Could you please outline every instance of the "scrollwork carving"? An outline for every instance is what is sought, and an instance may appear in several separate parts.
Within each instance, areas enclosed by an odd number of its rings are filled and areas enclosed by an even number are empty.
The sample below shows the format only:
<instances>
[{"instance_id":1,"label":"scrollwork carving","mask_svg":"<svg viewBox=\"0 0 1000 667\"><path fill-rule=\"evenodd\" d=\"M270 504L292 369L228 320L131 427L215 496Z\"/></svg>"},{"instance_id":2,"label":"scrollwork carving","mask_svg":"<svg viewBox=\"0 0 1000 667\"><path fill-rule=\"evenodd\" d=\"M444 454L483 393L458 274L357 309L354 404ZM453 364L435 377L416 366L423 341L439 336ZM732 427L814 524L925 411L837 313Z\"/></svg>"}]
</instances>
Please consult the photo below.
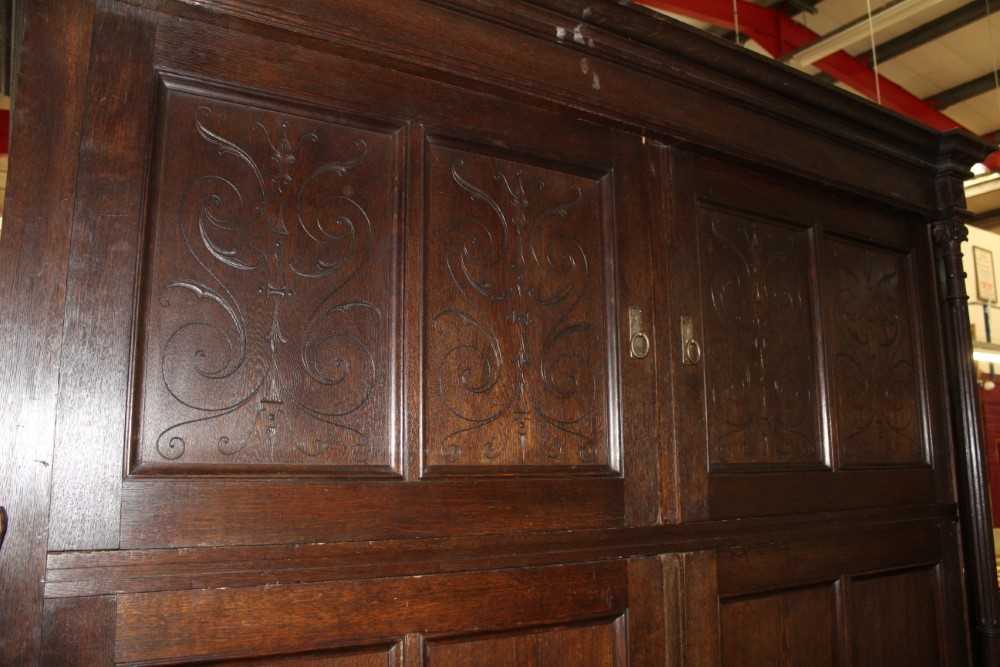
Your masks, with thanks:
<instances>
[{"instance_id":1,"label":"scrollwork carving","mask_svg":"<svg viewBox=\"0 0 1000 667\"><path fill-rule=\"evenodd\" d=\"M821 461L817 434L815 361L808 282L810 253L807 232L712 208L705 208L702 234L705 278L707 374L711 457L714 464L815 464Z\"/></svg>"},{"instance_id":2,"label":"scrollwork carving","mask_svg":"<svg viewBox=\"0 0 1000 667\"><path fill-rule=\"evenodd\" d=\"M322 462L359 465L372 461L373 401L385 384L385 356L379 347L387 317L367 286L358 283L358 273L371 265L378 232L365 197L373 134L243 105L172 93L169 129L186 148L165 144L163 182L154 259L149 351L158 350L157 373L166 398L157 399L157 386L146 383L147 400L157 400L156 416L182 415L151 433L154 450L164 462L259 464ZM187 135L180 118L190 118Z\"/></svg>"},{"instance_id":3,"label":"scrollwork carving","mask_svg":"<svg viewBox=\"0 0 1000 667\"><path fill-rule=\"evenodd\" d=\"M835 335L834 362L838 412L838 434L843 460L847 463L907 463L919 461L922 457L917 425L918 411L915 389L917 381L904 271L905 259L890 252L843 243L831 243L829 249L834 265L832 295L835 305L832 316Z\"/></svg>"},{"instance_id":4,"label":"scrollwork carving","mask_svg":"<svg viewBox=\"0 0 1000 667\"><path fill-rule=\"evenodd\" d=\"M455 306L442 307L432 319L434 389L445 423L438 448L444 464L513 465L590 464L597 461L597 418L603 362L599 358L603 333L594 318L603 277L593 272L593 253L600 253L599 217L596 234L580 226L595 220L585 208L581 180L499 160L484 168L485 159L457 155L448 161L447 174L453 191L442 258L449 286L459 296ZM559 187L551 188L546 177L557 178Z\"/></svg>"}]
</instances>

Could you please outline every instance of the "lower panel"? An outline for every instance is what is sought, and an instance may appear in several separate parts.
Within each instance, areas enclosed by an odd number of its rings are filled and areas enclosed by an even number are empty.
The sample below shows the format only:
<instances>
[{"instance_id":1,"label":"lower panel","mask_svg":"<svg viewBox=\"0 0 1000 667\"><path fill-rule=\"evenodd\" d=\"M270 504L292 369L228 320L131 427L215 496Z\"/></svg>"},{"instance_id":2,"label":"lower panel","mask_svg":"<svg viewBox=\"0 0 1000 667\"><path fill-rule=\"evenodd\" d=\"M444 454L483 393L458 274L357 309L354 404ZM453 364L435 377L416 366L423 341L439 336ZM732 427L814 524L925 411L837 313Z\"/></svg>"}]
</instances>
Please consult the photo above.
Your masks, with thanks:
<instances>
[{"instance_id":1,"label":"lower panel","mask_svg":"<svg viewBox=\"0 0 1000 667\"><path fill-rule=\"evenodd\" d=\"M861 667L895 664L917 667L929 667L946 664L943 658L939 628L945 621L939 610L937 566L855 579L849 585L848 602L852 636L852 664Z\"/></svg>"},{"instance_id":2,"label":"lower panel","mask_svg":"<svg viewBox=\"0 0 1000 667\"><path fill-rule=\"evenodd\" d=\"M835 591L831 585L819 586L722 601L720 608L723 665L730 667L749 667L788 664L787 657L793 657L792 664L809 665L813 667L833 667L836 663L836 642L837 628Z\"/></svg>"},{"instance_id":3,"label":"lower panel","mask_svg":"<svg viewBox=\"0 0 1000 667\"><path fill-rule=\"evenodd\" d=\"M398 644L387 647L380 647L317 652L303 654L280 656L271 656L264 658L253 658L191 663L201 666L218 667L395 667L400 664L400 650Z\"/></svg>"},{"instance_id":4,"label":"lower panel","mask_svg":"<svg viewBox=\"0 0 1000 667\"><path fill-rule=\"evenodd\" d=\"M116 663L182 663L186 661L285 655L339 648L379 646L385 660L414 634L423 639L426 663L437 665L524 665L520 656L543 657L541 665L625 665L624 620L628 598L627 562L619 562L289 586L238 588L122 595L118 597L115 652ZM363 657L334 654L307 657L328 662L293 662L289 664L349 666L392 663L359 661ZM482 662L476 656L486 656L494 662Z\"/></svg>"},{"instance_id":5,"label":"lower panel","mask_svg":"<svg viewBox=\"0 0 1000 667\"><path fill-rule=\"evenodd\" d=\"M848 664L857 666L878 665L937 666L965 664L966 646L957 554L950 539L951 527L932 524L901 524L856 531L847 536L826 537L790 544L768 544L755 548L720 551L717 564L721 664L725 667L782 664L825 666Z\"/></svg>"},{"instance_id":6,"label":"lower panel","mask_svg":"<svg viewBox=\"0 0 1000 667\"><path fill-rule=\"evenodd\" d=\"M623 618L619 618L585 625L477 638L463 638L435 640L427 643L423 663L425 667L539 667L625 667Z\"/></svg>"}]
</instances>

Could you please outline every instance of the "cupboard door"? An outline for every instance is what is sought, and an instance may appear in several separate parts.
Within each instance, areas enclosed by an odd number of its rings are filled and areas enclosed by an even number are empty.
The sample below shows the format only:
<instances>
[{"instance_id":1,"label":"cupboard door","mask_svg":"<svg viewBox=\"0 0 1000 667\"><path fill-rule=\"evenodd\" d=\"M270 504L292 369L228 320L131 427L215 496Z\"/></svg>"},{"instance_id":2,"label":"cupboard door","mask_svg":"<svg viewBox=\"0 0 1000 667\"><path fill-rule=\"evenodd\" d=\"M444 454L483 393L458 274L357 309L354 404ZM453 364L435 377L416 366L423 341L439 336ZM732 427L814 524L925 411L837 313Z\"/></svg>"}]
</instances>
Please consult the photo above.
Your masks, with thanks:
<instances>
[{"instance_id":1,"label":"cupboard door","mask_svg":"<svg viewBox=\"0 0 1000 667\"><path fill-rule=\"evenodd\" d=\"M692 499L680 508L684 520L809 512L947 501L951 497L946 432L939 385L927 382L938 361L927 342L936 336L933 281L916 284L917 266L932 276L928 239L923 226L875 208L709 158L680 154L673 164L675 204L671 227L671 328L677 428L676 452L681 495ZM681 321L691 321L688 348L681 339Z\"/></svg>"},{"instance_id":2,"label":"cupboard door","mask_svg":"<svg viewBox=\"0 0 1000 667\"><path fill-rule=\"evenodd\" d=\"M98 13L92 77L116 85L114 121L87 123L67 326L83 341L102 341L87 354L74 353L72 379L59 405L67 436L57 444L51 550L266 544L650 524L658 517L655 365L626 351L628 310L651 338L653 317L648 230L657 203L641 138L580 121L570 112L544 108L185 18L160 22L154 14L118 5ZM113 249L113 262L90 247L99 242ZM84 475L76 465L84 444L88 453ZM88 396L101 410L83 409ZM78 503L90 492L99 502Z\"/></svg>"}]
</instances>

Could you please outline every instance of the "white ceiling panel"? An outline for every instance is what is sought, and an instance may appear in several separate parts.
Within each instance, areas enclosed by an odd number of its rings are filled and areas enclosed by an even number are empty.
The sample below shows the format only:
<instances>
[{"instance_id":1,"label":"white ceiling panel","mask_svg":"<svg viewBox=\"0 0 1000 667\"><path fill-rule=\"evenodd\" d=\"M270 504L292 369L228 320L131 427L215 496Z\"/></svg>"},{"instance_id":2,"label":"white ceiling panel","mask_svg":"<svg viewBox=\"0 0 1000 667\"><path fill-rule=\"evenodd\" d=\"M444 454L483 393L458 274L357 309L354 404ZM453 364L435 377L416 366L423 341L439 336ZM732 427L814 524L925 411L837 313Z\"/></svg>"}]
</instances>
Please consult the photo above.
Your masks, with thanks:
<instances>
[{"instance_id":1,"label":"white ceiling panel","mask_svg":"<svg viewBox=\"0 0 1000 667\"><path fill-rule=\"evenodd\" d=\"M1000 95L995 90L986 94L975 97L948 108L944 113L974 133L981 135L1000 129Z\"/></svg>"}]
</instances>

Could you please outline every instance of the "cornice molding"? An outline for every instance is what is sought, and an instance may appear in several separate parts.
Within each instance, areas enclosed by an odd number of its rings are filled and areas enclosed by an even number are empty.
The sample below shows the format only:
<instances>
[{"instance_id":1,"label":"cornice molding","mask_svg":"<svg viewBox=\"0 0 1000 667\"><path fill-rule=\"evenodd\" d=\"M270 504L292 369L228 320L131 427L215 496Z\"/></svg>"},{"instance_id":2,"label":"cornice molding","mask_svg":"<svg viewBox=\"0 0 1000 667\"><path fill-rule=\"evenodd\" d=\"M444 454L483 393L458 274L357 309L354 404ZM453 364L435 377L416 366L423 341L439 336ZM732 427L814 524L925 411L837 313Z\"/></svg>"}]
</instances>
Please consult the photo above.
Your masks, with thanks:
<instances>
[{"instance_id":1,"label":"cornice molding","mask_svg":"<svg viewBox=\"0 0 1000 667\"><path fill-rule=\"evenodd\" d=\"M967 170L977 153L988 154L989 146L969 134L957 132L943 135L882 107L646 8L625 1L587 0L411 0L387 5L364 3L365 20L389 25L400 16L400 8L412 6L413 15L442 10L482 20L600 58L715 95L723 103L734 103L869 153L874 153L919 169L959 168ZM191 16L207 13L326 40L341 46L438 69L445 73L512 85L523 73L504 70L504 62L475 62L459 57L458 48L448 40L418 43L403 39L391 44L372 35L357 23L361 3L325 0L277 3L266 0L117 0L161 12ZM584 98L569 88L562 91L549 88L543 92L554 99L628 125L647 129L647 121L603 106L599 95ZM528 82L521 80L526 92L533 93ZM680 128L664 128L667 134Z\"/></svg>"}]
</instances>

